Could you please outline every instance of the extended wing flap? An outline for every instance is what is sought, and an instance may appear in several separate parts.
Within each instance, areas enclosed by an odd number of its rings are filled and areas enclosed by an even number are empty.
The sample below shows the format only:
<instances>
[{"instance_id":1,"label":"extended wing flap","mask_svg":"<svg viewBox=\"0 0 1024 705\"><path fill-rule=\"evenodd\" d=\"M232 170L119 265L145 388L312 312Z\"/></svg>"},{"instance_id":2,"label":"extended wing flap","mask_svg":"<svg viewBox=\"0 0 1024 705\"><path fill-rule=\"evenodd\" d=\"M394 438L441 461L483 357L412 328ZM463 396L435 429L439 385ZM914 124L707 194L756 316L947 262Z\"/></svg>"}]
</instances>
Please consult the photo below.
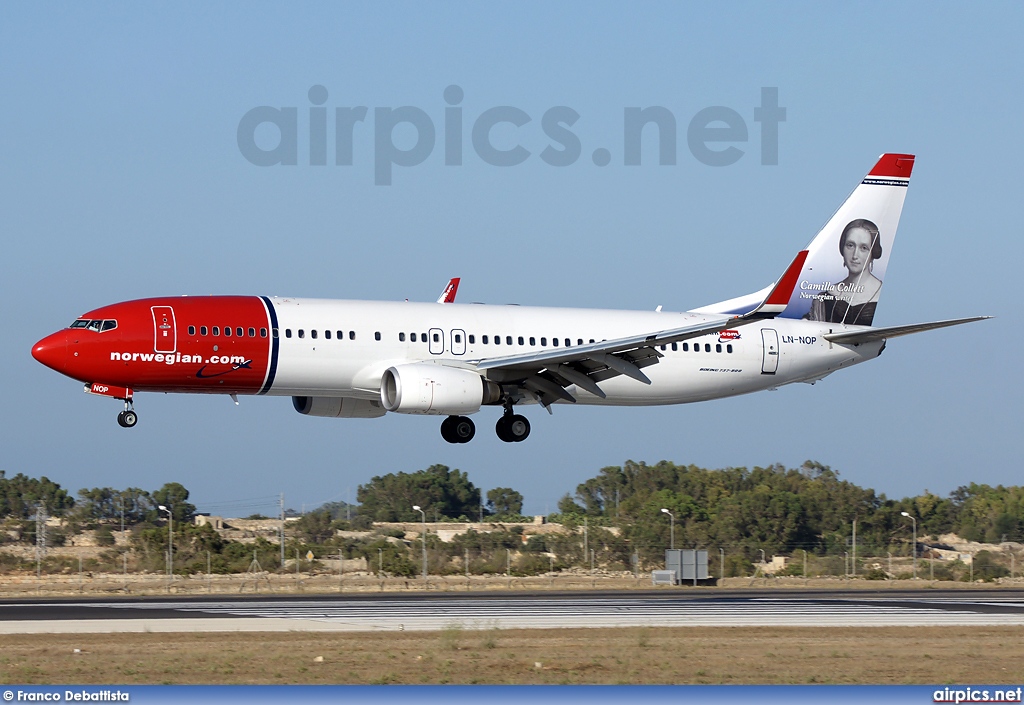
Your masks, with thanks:
<instances>
[{"instance_id":1,"label":"extended wing flap","mask_svg":"<svg viewBox=\"0 0 1024 705\"><path fill-rule=\"evenodd\" d=\"M992 316L978 316L966 318L946 320L934 322L875 328L869 328L855 331L824 334L824 339L837 344L856 344L870 342L875 342L891 338L983 320L990 318Z\"/></svg>"}]
</instances>

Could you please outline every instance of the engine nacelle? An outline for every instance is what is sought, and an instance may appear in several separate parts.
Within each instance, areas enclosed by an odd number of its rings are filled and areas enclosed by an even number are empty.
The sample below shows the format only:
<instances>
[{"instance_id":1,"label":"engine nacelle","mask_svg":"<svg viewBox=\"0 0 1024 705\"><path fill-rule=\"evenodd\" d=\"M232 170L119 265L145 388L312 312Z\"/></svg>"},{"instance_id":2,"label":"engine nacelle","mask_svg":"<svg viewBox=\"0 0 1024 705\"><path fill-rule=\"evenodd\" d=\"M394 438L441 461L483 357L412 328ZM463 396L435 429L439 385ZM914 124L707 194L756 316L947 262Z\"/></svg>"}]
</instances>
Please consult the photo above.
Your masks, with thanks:
<instances>
[{"instance_id":1,"label":"engine nacelle","mask_svg":"<svg viewBox=\"0 0 1024 705\"><path fill-rule=\"evenodd\" d=\"M455 415L471 414L479 410L481 405L500 403L501 390L498 385L485 379L478 373L471 370L427 363L412 363L390 367L383 375L381 385L381 401L388 411L412 414Z\"/></svg>"},{"instance_id":2,"label":"engine nacelle","mask_svg":"<svg viewBox=\"0 0 1024 705\"><path fill-rule=\"evenodd\" d=\"M380 401L343 397L322 397L292 396L292 402L295 410L304 415L324 417L343 418L377 418L385 415L386 411Z\"/></svg>"}]
</instances>

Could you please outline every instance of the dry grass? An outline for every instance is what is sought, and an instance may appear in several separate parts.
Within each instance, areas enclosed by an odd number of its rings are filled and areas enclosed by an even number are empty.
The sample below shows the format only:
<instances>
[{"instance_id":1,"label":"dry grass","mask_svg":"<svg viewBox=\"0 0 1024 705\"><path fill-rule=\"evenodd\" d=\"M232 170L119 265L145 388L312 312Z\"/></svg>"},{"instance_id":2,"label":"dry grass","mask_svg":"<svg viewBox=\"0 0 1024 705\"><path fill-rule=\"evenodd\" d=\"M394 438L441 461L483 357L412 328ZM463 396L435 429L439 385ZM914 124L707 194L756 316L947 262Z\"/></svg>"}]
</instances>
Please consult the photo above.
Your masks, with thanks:
<instances>
[{"instance_id":1,"label":"dry grass","mask_svg":"<svg viewBox=\"0 0 1024 705\"><path fill-rule=\"evenodd\" d=\"M493 684L868 683L891 684L950 683L1020 683L1024 678L1024 627L948 628L655 628L552 630L465 630L454 624L439 632L236 634L5 635L0 649L0 680L6 683L63 684L223 684L347 684L422 683Z\"/></svg>"}]
</instances>

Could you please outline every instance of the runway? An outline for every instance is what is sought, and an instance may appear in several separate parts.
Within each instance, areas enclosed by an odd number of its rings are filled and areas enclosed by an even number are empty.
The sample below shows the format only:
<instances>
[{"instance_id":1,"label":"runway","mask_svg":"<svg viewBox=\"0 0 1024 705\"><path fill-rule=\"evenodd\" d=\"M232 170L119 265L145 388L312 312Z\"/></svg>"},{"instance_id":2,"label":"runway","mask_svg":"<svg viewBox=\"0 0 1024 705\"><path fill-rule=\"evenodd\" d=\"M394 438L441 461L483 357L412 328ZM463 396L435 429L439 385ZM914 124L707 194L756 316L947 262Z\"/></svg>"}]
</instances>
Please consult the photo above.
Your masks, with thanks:
<instances>
[{"instance_id":1,"label":"runway","mask_svg":"<svg viewBox=\"0 0 1024 705\"><path fill-rule=\"evenodd\" d=\"M892 591L796 594L773 591L668 593L558 594L464 596L460 595L397 597L393 595L369 596L235 598L231 599L137 599L113 601L25 601L0 603L0 634L60 633L354 631L404 631L439 630L455 626L465 629L527 629L659 626L746 627L993 626L1024 625L1024 591L952 591L940 593L919 590L896 593Z\"/></svg>"}]
</instances>

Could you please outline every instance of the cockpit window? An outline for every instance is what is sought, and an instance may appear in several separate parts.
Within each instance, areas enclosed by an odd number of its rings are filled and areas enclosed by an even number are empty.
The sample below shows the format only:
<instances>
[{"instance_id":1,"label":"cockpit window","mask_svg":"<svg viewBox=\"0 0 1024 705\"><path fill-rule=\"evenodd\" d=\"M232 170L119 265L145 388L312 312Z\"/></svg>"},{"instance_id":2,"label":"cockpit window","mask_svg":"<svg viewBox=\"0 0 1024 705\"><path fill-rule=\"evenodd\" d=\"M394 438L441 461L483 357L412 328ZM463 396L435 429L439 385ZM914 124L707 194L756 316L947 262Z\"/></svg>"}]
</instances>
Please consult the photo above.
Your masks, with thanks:
<instances>
[{"instance_id":1,"label":"cockpit window","mask_svg":"<svg viewBox=\"0 0 1024 705\"><path fill-rule=\"evenodd\" d=\"M117 320L100 320L78 319L70 327L73 329L85 329L97 332L103 332L117 328Z\"/></svg>"}]
</instances>

